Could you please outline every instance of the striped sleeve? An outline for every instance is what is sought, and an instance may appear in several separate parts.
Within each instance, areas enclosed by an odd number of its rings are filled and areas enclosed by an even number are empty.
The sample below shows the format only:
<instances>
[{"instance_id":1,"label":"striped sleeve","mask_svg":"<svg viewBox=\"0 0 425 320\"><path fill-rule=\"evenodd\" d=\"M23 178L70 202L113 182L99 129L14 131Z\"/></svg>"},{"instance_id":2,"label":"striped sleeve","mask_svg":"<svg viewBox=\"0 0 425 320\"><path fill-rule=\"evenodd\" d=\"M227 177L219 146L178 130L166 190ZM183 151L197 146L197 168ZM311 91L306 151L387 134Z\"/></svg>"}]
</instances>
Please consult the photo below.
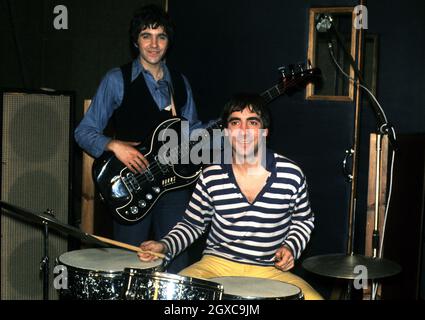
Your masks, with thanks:
<instances>
[{"instance_id":1,"label":"striped sleeve","mask_svg":"<svg viewBox=\"0 0 425 320\"><path fill-rule=\"evenodd\" d=\"M306 178L303 176L299 187L294 197L295 205L291 217L291 224L289 228L288 234L283 244L289 247L292 251L294 259L298 259L301 255L310 239L314 226L314 214L310 207L307 188Z\"/></svg>"},{"instance_id":2,"label":"striped sleeve","mask_svg":"<svg viewBox=\"0 0 425 320\"><path fill-rule=\"evenodd\" d=\"M204 182L204 177L202 173L194 190L190 201L183 217L182 221L177 224L161 241L166 245L169 253L174 257L184 250L189 246L204 233L211 222L214 211L212 203L212 200L206 191L207 189Z\"/></svg>"}]
</instances>

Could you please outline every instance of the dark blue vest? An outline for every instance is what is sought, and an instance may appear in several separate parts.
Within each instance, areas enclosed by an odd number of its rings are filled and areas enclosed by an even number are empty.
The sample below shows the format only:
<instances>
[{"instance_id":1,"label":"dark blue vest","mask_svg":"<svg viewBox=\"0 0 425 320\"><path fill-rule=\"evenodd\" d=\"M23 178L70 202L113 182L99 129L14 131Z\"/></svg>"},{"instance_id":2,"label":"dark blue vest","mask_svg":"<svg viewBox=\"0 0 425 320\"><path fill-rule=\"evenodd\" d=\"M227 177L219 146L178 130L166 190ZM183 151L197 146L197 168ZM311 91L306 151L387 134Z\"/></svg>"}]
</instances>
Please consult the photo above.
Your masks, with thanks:
<instances>
[{"instance_id":1,"label":"dark blue vest","mask_svg":"<svg viewBox=\"0 0 425 320\"><path fill-rule=\"evenodd\" d=\"M156 103L150 93L142 73L131 83L132 62L121 67L124 81L124 94L121 106L115 110L113 117L113 123L115 134L115 138L124 141L138 141L142 142L146 140L156 127L163 121L172 117L171 112L164 110L160 111ZM180 109L186 104L187 96L184 80L180 73L170 70L174 94L174 100L176 108L177 116L181 115Z\"/></svg>"}]
</instances>

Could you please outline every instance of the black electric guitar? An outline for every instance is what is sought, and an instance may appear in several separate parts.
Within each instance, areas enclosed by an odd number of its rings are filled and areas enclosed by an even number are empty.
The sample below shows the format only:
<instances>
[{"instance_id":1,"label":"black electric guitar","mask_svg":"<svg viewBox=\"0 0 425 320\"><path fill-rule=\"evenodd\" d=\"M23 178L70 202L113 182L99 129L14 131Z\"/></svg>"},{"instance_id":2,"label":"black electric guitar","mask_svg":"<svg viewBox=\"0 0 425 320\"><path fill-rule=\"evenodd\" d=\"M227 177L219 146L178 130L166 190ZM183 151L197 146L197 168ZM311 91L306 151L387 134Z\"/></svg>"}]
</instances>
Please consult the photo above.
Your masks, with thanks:
<instances>
[{"instance_id":1,"label":"black electric guitar","mask_svg":"<svg viewBox=\"0 0 425 320\"><path fill-rule=\"evenodd\" d=\"M163 193L189 185L196 181L202 170L202 165L180 160L189 159L190 150L206 141L201 137L195 141L189 141L185 143L180 143L173 148L162 148L166 140L166 132L171 129L179 133L181 129L181 118L171 118L159 124L151 135L147 142L141 144L137 147L149 162L148 168L142 173L134 174L110 152L106 152L94 161L92 170L94 182L102 198L115 216L121 222L129 224L137 222L146 215ZM308 67L300 65L279 68L283 79L277 84L261 94L266 104L270 102L279 96L298 87L302 87L320 74L320 69ZM222 121L218 120L205 129L206 134L211 134L214 129L222 129Z\"/></svg>"}]
</instances>

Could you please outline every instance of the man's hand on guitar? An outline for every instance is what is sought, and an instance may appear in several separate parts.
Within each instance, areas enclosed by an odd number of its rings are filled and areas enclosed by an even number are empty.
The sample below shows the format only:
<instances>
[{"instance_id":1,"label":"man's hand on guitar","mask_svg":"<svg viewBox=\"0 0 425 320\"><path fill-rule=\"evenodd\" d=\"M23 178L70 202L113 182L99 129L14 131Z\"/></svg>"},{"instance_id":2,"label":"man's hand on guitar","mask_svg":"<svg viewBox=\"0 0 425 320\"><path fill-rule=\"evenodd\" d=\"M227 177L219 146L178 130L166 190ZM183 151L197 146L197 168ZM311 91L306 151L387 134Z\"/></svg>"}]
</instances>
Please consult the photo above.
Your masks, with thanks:
<instances>
[{"instance_id":1,"label":"man's hand on guitar","mask_svg":"<svg viewBox=\"0 0 425 320\"><path fill-rule=\"evenodd\" d=\"M129 142L117 140L111 140L108 144L106 148L108 151L112 151L119 160L130 170L134 173L137 171L141 173L146 169L149 164L145 157L134 147L141 143L135 142Z\"/></svg>"},{"instance_id":2,"label":"man's hand on guitar","mask_svg":"<svg viewBox=\"0 0 425 320\"><path fill-rule=\"evenodd\" d=\"M167 250L167 249L164 243L155 241L146 241L141 244L140 247L143 251L149 251L157 253L161 253L165 254ZM153 261L158 259L158 257L152 254L145 252L147 253L139 253L141 252L137 253L139 258L142 262L146 262Z\"/></svg>"}]
</instances>

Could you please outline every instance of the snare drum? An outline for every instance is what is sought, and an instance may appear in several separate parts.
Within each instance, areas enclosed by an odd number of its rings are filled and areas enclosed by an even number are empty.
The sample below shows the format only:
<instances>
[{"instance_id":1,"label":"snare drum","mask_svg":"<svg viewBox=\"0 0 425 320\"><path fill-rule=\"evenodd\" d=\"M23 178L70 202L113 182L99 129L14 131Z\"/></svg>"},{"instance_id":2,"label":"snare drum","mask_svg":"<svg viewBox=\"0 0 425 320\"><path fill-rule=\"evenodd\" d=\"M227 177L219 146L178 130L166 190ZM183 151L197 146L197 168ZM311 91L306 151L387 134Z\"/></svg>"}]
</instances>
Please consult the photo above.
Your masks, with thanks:
<instances>
[{"instance_id":1,"label":"snare drum","mask_svg":"<svg viewBox=\"0 0 425 320\"><path fill-rule=\"evenodd\" d=\"M125 284L124 299L129 300L221 300L223 289L222 285L214 282L205 280L181 276L173 274L167 273L156 272L152 274L146 272L146 270L130 269L124 270Z\"/></svg>"},{"instance_id":2,"label":"snare drum","mask_svg":"<svg viewBox=\"0 0 425 320\"><path fill-rule=\"evenodd\" d=\"M125 250L113 248L95 248L72 251L62 254L57 260L57 264L65 266L67 274L67 289L60 289L60 299L106 300L117 300L121 299L124 282L123 272L125 268L138 268L142 269L147 273L152 273L158 271L162 271L162 260L157 260L149 263L140 261L136 253Z\"/></svg>"},{"instance_id":3,"label":"snare drum","mask_svg":"<svg viewBox=\"0 0 425 320\"><path fill-rule=\"evenodd\" d=\"M226 277L211 278L210 280L222 284L224 288L223 300L303 300L304 298L301 289L294 285L275 280L269 279L250 277L237 277L230 276Z\"/></svg>"}]
</instances>

